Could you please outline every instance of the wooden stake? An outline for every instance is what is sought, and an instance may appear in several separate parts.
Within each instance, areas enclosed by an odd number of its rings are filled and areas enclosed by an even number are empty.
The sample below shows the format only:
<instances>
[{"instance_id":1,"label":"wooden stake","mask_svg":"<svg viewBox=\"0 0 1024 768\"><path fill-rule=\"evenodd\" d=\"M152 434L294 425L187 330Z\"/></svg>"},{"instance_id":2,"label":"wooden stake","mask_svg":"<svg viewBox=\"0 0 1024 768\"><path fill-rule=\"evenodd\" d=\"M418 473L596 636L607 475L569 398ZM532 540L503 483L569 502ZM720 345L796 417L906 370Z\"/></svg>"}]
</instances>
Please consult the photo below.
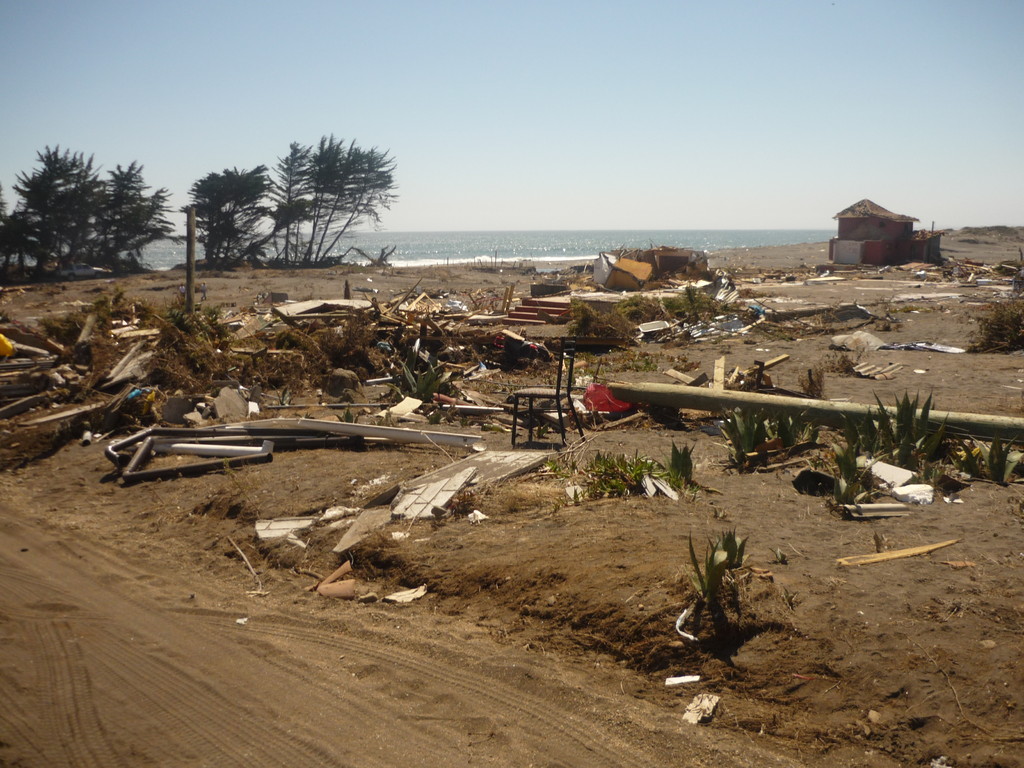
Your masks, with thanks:
<instances>
[{"instance_id":1,"label":"wooden stake","mask_svg":"<svg viewBox=\"0 0 1024 768\"><path fill-rule=\"evenodd\" d=\"M187 211L187 236L185 296L185 312L189 314L194 313L194 288L195 266L196 226L196 214L194 206L190 206Z\"/></svg>"}]
</instances>

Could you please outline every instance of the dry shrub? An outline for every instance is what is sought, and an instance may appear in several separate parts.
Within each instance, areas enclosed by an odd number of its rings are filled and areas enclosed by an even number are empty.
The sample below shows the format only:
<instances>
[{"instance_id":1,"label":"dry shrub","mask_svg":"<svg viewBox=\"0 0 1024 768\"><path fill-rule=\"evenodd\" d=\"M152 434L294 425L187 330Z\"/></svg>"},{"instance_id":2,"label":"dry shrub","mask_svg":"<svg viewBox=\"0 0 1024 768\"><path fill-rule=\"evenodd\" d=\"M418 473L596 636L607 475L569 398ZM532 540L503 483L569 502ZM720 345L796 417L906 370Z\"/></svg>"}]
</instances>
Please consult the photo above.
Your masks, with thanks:
<instances>
[{"instance_id":1,"label":"dry shrub","mask_svg":"<svg viewBox=\"0 0 1024 768\"><path fill-rule=\"evenodd\" d=\"M969 352L1009 352L1024 349L1024 300L1016 299L993 305L988 313L977 318L978 329L972 336Z\"/></svg>"},{"instance_id":2,"label":"dry shrub","mask_svg":"<svg viewBox=\"0 0 1024 768\"><path fill-rule=\"evenodd\" d=\"M845 376L853 376L855 364L849 353L845 352L836 351L830 353L823 358L816 367L824 372L833 373Z\"/></svg>"},{"instance_id":3,"label":"dry shrub","mask_svg":"<svg viewBox=\"0 0 1024 768\"><path fill-rule=\"evenodd\" d=\"M824 398L825 392L825 371L820 365L813 368L807 369L805 373L801 375L799 382L799 386L804 393L814 398L820 399Z\"/></svg>"},{"instance_id":4,"label":"dry shrub","mask_svg":"<svg viewBox=\"0 0 1024 768\"><path fill-rule=\"evenodd\" d=\"M630 323L637 324L665 319L669 316L659 299L641 295L633 295L616 304L615 310Z\"/></svg>"},{"instance_id":5,"label":"dry shrub","mask_svg":"<svg viewBox=\"0 0 1024 768\"><path fill-rule=\"evenodd\" d=\"M634 334L634 324L617 312L603 312L581 301L572 300L570 310L572 319L567 327L567 331L570 336L592 337L629 338Z\"/></svg>"},{"instance_id":6,"label":"dry shrub","mask_svg":"<svg viewBox=\"0 0 1024 768\"><path fill-rule=\"evenodd\" d=\"M368 377L372 372L383 369L384 354L376 348L377 338L375 328L368 323L350 320L339 325L315 331L310 337L324 361L325 367L336 368L341 367L351 369L362 377Z\"/></svg>"}]
</instances>

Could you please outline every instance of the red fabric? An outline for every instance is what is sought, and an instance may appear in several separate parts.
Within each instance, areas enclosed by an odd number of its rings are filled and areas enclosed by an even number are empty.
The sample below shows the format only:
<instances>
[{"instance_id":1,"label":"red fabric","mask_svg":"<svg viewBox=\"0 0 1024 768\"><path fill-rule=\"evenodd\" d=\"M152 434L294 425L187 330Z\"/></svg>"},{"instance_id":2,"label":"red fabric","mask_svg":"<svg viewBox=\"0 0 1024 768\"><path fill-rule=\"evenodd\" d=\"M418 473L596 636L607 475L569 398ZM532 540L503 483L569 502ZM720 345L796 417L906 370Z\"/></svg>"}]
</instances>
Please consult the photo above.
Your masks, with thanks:
<instances>
[{"instance_id":1,"label":"red fabric","mask_svg":"<svg viewBox=\"0 0 1024 768\"><path fill-rule=\"evenodd\" d=\"M633 409L634 405L615 398L608 387L598 384L591 384L586 387L584 398L584 403L589 410L608 413L620 413Z\"/></svg>"}]
</instances>

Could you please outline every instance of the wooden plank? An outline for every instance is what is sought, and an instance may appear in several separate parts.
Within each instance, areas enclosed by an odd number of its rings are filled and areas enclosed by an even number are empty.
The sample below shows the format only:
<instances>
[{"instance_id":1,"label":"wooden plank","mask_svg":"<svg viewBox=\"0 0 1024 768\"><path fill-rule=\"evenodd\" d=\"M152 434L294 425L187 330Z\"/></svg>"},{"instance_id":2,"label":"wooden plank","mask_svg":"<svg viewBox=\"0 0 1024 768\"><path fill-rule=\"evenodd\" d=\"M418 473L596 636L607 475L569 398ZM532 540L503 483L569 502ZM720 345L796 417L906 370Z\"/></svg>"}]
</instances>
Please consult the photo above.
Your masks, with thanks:
<instances>
[{"instance_id":1,"label":"wooden plank","mask_svg":"<svg viewBox=\"0 0 1024 768\"><path fill-rule=\"evenodd\" d=\"M360 542L367 536L385 526L391 519L391 509L385 506L364 510L348 529L332 551L336 553L341 553L351 548Z\"/></svg>"},{"instance_id":2,"label":"wooden plank","mask_svg":"<svg viewBox=\"0 0 1024 768\"><path fill-rule=\"evenodd\" d=\"M712 389L717 390L724 390L725 378L725 357L723 356L715 360L712 382Z\"/></svg>"},{"instance_id":3,"label":"wooden plank","mask_svg":"<svg viewBox=\"0 0 1024 768\"><path fill-rule=\"evenodd\" d=\"M763 363L763 370L767 370L774 367L790 358L790 354L782 354ZM745 376L750 376L756 374L760 363L755 362L755 364L744 371Z\"/></svg>"},{"instance_id":4,"label":"wooden plank","mask_svg":"<svg viewBox=\"0 0 1024 768\"><path fill-rule=\"evenodd\" d=\"M18 426L36 426L70 419L96 411L106 407L107 403L98 403L96 404L81 406L56 413L49 414L45 416L34 419L28 421L20 422Z\"/></svg>"},{"instance_id":5,"label":"wooden plank","mask_svg":"<svg viewBox=\"0 0 1024 768\"><path fill-rule=\"evenodd\" d=\"M31 409L48 400L48 395L42 394L36 394L27 396L6 405L0 408L0 419L7 419Z\"/></svg>"},{"instance_id":6,"label":"wooden plank","mask_svg":"<svg viewBox=\"0 0 1024 768\"><path fill-rule=\"evenodd\" d=\"M927 554L942 548L958 543L961 539L954 539L935 544L927 545L881 553L851 556L837 559L837 564L843 566L871 564L875 563Z\"/></svg>"}]
</instances>

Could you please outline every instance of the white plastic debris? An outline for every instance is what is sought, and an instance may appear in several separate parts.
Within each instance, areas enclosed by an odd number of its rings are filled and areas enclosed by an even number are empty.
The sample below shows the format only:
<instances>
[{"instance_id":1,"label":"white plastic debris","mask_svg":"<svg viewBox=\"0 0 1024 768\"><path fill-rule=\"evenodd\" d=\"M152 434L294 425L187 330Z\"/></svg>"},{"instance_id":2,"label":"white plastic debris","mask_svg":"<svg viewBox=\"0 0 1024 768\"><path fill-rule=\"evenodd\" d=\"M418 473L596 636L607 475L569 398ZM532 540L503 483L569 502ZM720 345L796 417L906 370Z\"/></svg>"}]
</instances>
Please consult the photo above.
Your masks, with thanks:
<instances>
[{"instance_id":1,"label":"white plastic debris","mask_svg":"<svg viewBox=\"0 0 1024 768\"><path fill-rule=\"evenodd\" d=\"M478 510L474 510L466 516L470 523L479 523L484 520L488 519L488 516Z\"/></svg>"},{"instance_id":2,"label":"white plastic debris","mask_svg":"<svg viewBox=\"0 0 1024 768\"><path fill-rule=\"evenodd\" d=\"M685 639L693 643L698 643L699 641L697 637L687 632L683 629L684 624L694 607L692 605L683 611L677 619L675 624L675 628L678 634Z\"/></svg>"},{"instance_id":3,"label":"white plastic debris","mask_svg":"<svg viewBox=\"0 0 1024 768\"><path fill-rule=\"evenodd\" d=\"M931 486L923 484L910 484L893 489L891 493L896 499L905 503L909 503L926 505L931 504L934 500L934 490Z\"/></svg>"},{"instance_id":4,"label":"white plastic debris","mask_svg":"<svg viewBox=\"0 0 1024 768\"><path fill-rule=\"evenodd\" d=\"M427 593L427 588L425 584L419 587L405 590L388 595L383 598L383 602L402 603L408 603L413 601L422 597Z\"/></svg>"},{"instance_id":5,"label":"white plastic debris","mask_svg":"<svg viewBox=\"0 0 1024 768\"><path fill-rule=\"evenodd\" d=\"M330 521L337 520L341 518L352 517L359 515L362 510L360 508L343 506L333 506L324 510L320 518L321 521Z\"/></svg>"},{"instance_id":6,"label":"white plastic debris","mask_svg":"<svg viewBox=\"0 0 1024 768\"><path fill-rule=\"evenodd\" d=\"M248 617L244 617L246 618L242 618L236 619L236 624L241 625L246 625L248 621Z\"/></svg>"},{"instance_id":7,"label":"white plastic debris","mask_svg":"<svg viewBox=\"0 0 1024 768\"><path fill-rule=\"evenodd\" d=\"M891 487L898 487L906 485L913 477L913 472L904 468L880 461L876 461L871 465L870 469L873 476Z\"/></svg>"},{"instance_id":8,"label":"white plastic debris","mask_svg":"<svg viewBox=\"0 0 1024 768\"><path fill-rule=\"evenodd\" d=\"M700 681L700 675L685 675L666 678L665 683L666 686L673 686L682 684L695 683Z\"/></svg>"},{"instance_id":9,"label":"white plastic debris","mask_svg":"<svg viewBox=\"0 0 1024 768\"><path fill-rule=\"evenodd\" d=\"M409 536L409 532L396 531L391 534L393 540L397 541L406 540Z\"/></svg>"}]
</instances>

